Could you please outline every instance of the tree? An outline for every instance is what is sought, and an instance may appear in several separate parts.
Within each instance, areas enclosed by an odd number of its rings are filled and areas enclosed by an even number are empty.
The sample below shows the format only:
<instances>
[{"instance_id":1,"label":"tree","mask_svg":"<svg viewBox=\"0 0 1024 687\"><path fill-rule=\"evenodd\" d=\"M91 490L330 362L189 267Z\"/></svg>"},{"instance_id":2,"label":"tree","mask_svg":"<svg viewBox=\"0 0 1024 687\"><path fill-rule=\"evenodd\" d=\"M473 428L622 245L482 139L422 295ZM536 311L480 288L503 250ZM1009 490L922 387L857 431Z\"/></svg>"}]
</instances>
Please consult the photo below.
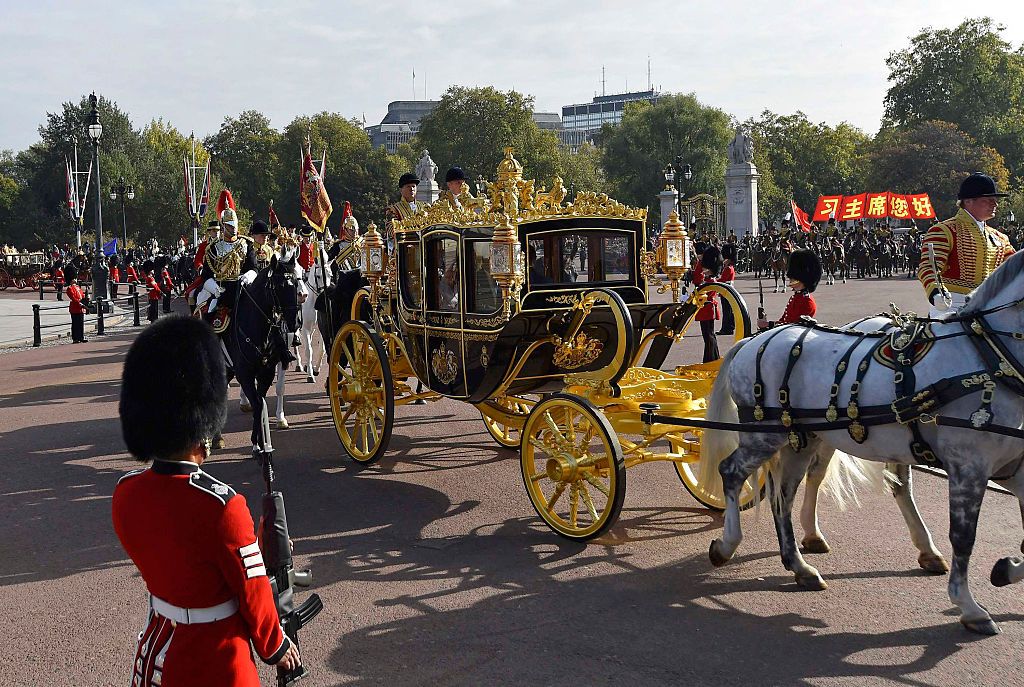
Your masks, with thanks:
<instances>
[{"instance_id":1,"label":"tree","mask_svg":"<svg viewBox=\"0 0 1024 687\"><path fill-rule=\"evenodd\" d=\"M599 148L587 143L579 147L576 153L571 153L564 145L558 148L557 166L558 174L563 178L563 184L570 193L569 202L580 191L607 192L608 184L601 166L602 154Z\"/></svg>"},{"instance_id":2,"label":"tree","mask_svg":"<svg viewBox=\"0 0 1024 687\"><path fill-rule=\"evenodd\" d=\"M1024 175L1024 48L1015 49L999 35L1006 29L987 18L966 20L954 29L925 29L912 39L909 48L891 53L886 61L891 85L885 98L886 115L895 125L904 126L930 120L951 122L983 144L995 147L1006 159L1012 172L1018 176Z\"/></svg>"},{"instance_id":3,"label":"tree","mask_svg":"<svg viewBox=\"0 0 1024 687\"><path fill-rule=\"evenodd\" d=\"M207 137L203 144L213 157L213 171L231 191L236 203L248 209L256 215L263 215L270 200L280 195L279 170L282 163L287 166L294 154L281 157L281 134L270 126L269 118L253 109L242 112L237 118L226 117L217 134Z\"/></svg>"},{"instance_id":4,"label":"tree","mask_svg":"<svg viewBox=\"0 0 1024 687\"><path fill-rule=\"evenodd\" d=\"M653 105L643 102L627 104L619 126L605 125L602 130L602 165L614 197L621 202L641 207L653 205L658 192L664 187L664 168L679 155L693 168L694 177L683 189L687 196L705 192L721 196L724 192L724 179L727 145L734 135L731 119L724 111L701 104L693 94L666 96Z\"/></svg>"},{"instance_id":5,"label":"tree","mask_svg":"<svg viewBox=\"0 0 1024 687\"><path fill-rule=\"evenodd\" d=\"M492 181L498 164L504 157L504 147L515 147L515 156L524 165L524 177L536 179L543 184L560 171L557 135L552 131L539 129L532 118L533 98L514 91L502 92L491 87L473 88L452 86L442 97L436 108L422 120L413 147L417 152L427 148L441 171L459 165L471 181L482 175Z\"/></svg>"},{"instance_id":6,"label":"tree","mask_svg":"<svg viewBox=\"0 0 1024 687\"><path fill-rule=\"evenodd\" d=\"M969 135L950 123L939 121L926 121L907 128L890 127L882 130L875 139L868 155L868 188L878 191L889 190L899 193L929 193L935 209L940 218L951 216L956 211L955 202L959 185L966 176L974 171L982 171L993 177L1000 188L1007 188L1009 173L1000 154L993 148L979 144Z\"/></svg>"}]
</instances>

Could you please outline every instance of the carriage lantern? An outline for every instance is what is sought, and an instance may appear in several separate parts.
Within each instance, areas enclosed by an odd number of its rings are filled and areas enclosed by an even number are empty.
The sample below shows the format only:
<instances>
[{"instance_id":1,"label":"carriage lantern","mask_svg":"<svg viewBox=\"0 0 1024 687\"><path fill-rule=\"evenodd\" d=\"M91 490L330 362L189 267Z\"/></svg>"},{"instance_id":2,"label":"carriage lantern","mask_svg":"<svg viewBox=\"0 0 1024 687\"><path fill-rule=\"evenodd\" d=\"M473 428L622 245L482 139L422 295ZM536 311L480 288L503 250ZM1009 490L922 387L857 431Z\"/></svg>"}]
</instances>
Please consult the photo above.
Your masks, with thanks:
<instances>
[{"instance_id":1,"label":"carriage lantern","mask_svg":"<svg viewBox=\"0 0 1024 687\"><path fill-rule=\"evenodd\" d=\"M689 239L677 212L672 210L659 239L658 250L658 260L661 264L665 273L669 278L674 302L678 302L680 293L679 283L689 266Z\"/></svg>"},{"instance_id":2,"label":"carriage lantern","mask_svg":"<svg viewBox=\"0 0 1024 687\"><path fill-rule=\"evenodd\" d=\"M369 282L371 287L371 292L376 292L377 285L385 270L385 258L384 243L375 223L371 221L367 226L365 233L359 239L359 265L362 272Z\"/></svg>"},{"instance_id":3,"label":"carriage lantern","mask_svg":"<svg viewBox=\"0 0 1024 687\"><path fill-rule=\"evenodd\" d=\"M507 320L511 314L511 296L523 282L524 276L524 262L516 228L513 224L509 215L505 214L500 222L496 225L492 240L490 258L490 269L492 277L501 289L504 306L504 315Z\"/></svg>"}]
</instances>

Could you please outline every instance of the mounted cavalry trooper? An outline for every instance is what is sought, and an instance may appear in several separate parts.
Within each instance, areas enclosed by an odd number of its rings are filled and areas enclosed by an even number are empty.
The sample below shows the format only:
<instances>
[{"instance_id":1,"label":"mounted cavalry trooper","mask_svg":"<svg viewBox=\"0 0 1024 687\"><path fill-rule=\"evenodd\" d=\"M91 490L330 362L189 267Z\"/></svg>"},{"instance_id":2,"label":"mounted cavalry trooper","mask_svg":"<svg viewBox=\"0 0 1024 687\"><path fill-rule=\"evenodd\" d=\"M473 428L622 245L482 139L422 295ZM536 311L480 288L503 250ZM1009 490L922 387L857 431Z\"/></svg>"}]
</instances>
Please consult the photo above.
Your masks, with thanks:
<instances>
[{"instance_id":1,"label":"mounted cavalry trooper","mask_svg":"<svg viewBox=\"0 0 1024 687\"><path fill-rule=\"evenodd\" d=\"M221 347L208 324L197 319L171 315L141 332L125 356L119 408L123 438L133 458L153 465L124 475L113 492L112 517L115 533L142 576L148 596L148 619L140 634L132 663L132 687L260 686L252 651L265 663L290 670L300 664L299 650L284 634L246 498L201 469L209 456L211 439L220 434L225 421L227 378Z\"/></svg>"},{"instance_id":2,"label":"mounted cavalry trooper","mask_svg":"<svg viewBox=\"0 0 1024 687\"><path fill-rule=\"evenodd\" d=\"M994 180L983 173L975 172L967 177L961 184L958 195L959 212L953 217L935 225L925 233L922 243L922 254L917 273L932 306L930 313L932 317L940 317L958 309L966 303L966 296L977 287L1015 251L1005 234L986 225L986 221L994 217L997 209L997 199L1009 195L997 191Z\"/></svg>"},{"instance_id":3,"label":"mounted cavalry trooper","mask_svg":"<svg viewBox=\"0 0 1024 687\"><path fill-rule=\"evenodd\" d=\"M202 272L203 286L197 298L197 310L204 315L209 315L215 331L223 332L226 328L241 285L250 283L256 278L257 268L255 252L249 238L238 235L238 220L235 211L227 206L220 215L222 230L221 239L208 245L205 253Z\"/></svg>"},{"instance_id":4,"label":"mounted cavalry trooper","mask_svg":"<svg viewBox=\"0 0 1024 687\"><path fill-rule=\"evenodd\" d=\"M758 328L763 329L773 327L778 324L798 323L803 316L813 318L816 314L816 304L811 294L815 291L822 275L822 266L818 257L812 250L797 250L791 254L787 269L787 276L789 280L789 287L793 290L793 294L787 304L782 316L778 321L758 320Z\"/></svg>"},{"instance_id":5,"label":"mounted cavalry trooper","mask_svg":"<svg viewBox=\"0 0 1024 687\"><path fill-rule=\"evenodd\" d=\"M267 225L261 220L255 220L250 230L250 236L252 240L255 262L258 271L269 267L275 254L274 248L267 238L270 236L270 231Z\"/></svg>"}]
</instances>

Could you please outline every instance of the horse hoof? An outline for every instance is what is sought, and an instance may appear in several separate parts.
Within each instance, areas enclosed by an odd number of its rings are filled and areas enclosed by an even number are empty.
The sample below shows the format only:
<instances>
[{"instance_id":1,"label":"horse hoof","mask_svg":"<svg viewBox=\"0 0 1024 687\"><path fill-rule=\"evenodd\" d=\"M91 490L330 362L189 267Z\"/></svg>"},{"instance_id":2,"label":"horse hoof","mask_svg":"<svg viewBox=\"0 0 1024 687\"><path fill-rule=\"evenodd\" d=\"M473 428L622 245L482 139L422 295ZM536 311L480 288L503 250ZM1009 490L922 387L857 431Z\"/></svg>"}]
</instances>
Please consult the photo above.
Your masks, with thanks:
<instances>
[{"instance_id":1,"label":"horse hoof","mask_svg":"<svg viewBox=\"0 0 1024 687\"><path fill-rule=\"evenodd\" d=\"M240 403L239 407L241 412L248 413L252 412L252 408L251 404L247 403Z\"/></svg>"},{"instance_id":2,"label":"horse hoof","mask_svg":"<svg viewBox=\"0 0 1024 687\"><path fill-rule=\"evenodd\" d=\"M927 572L935 574L945 574L949 572L950 568L946 560L942 555L938 555L926 553L921 553L918 560L919 566Z\"/></svg>"},{"instance_id":3,"label":"horse hoof","mask_svg":"<svg viewBox=\"0 0 1024 687\"><path fill-rule=\"evenodd\" d=\"M225 446L225 442L222 436L215 438L212 443L212 448L217 449L223 449Z\"/></svg>"},{"instance_id":4,"label":"horse hoof","mask_svg":"<svg viewBox=\"0 0 1024 687\"><path fill-rule=\"evenodd\" d=\"M819 574L815 573L816 574L795 575L795 580L798 586L809 591L825 591L828 587L827 583L823 580Z\"/></svg>"},{"instance_id":5,"label":"horse hoof","mask_svg":"<svg viewBox=\"0 0 1024 687\"><path fill-rule=\"evenodd\" d=\"M821 537L813 536L808 536L803 539L801 543L801 549L804 553L821 554L830 553L830 547L827 541Z\"/></svg>"},{"instance_id":6,"label":"horse hoof","mask_svg":"<svg viewBox=\"0 0 1024 687\"><path fill-rule=\"evenodd\" d=\"M709 557L710 561L714 567L720 567L724 565L728 562L729 558L720 553L719 548L722 542L718 539L714 539L709 548Z\"/></svg>"},{"instance_id":7,"label":"horse hoof","mask_svg":"<svg viewBox=\"0 0 1024 687\"><path fill-rule=\"evenodd\" d=\"M289 424L286 418L282 417L276 419L276 424L278 428L285 429L289 428Z\"/></svg>"},{"instance_id":8,"label":"horse hoof","mask_svg":"<svg viewBox=\"0 0 1024 687\"><path fill-rule=\"evenodd\" d=\"M1001 631L998 625L989 617L973 620L968 620L961 617L960 621L963 626L969 630L976 633L987 636L999 635Z\"/></svg>"},{"instance_id":9,"label":"horse hoof","mask_svg":"<svg viewBox=\"0 0 1024 687\"><path fill-rule=\"evenodd\" d=\"M1020 566L1022 562L1019 558L1017 559L1006 557L997 561L991 572L990 579L992 585L998 587L1006 586L1013 583L1010 573L1012 568Z\"/></svg>"}]
</instances>

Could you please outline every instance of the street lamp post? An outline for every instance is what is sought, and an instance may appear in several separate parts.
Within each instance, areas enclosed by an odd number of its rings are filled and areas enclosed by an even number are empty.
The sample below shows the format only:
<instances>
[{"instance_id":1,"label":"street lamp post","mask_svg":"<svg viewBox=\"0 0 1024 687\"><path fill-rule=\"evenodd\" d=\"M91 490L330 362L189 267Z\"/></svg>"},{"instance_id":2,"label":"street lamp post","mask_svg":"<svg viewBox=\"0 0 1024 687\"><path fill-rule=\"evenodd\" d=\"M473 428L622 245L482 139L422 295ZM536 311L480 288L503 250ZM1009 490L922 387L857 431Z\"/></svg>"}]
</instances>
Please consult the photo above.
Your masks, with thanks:
<instances>
[{"instance_id":1,"label":"street lamp post","mask_svg":"<svg viewBox=\"0 0 1024 687\"><path fill-rule=\"evenodd\" d=\"M135 194L133 184L126 184L123 175L119 180L118 185L112 188L109 195L111 200L121 200L121 205L122 213L124 250L127 250L126 206L126 201L134 200Z\"/></svg>"},{"instance_id":2,"label":"street lamp post","mask_svg":"<svg viewBox=\"0 0 1024 687\"><path fill-rule=\"evenodd\" d=\"M99 143L102 136L102 125L99 118L97 97L94 92L90 97L90 112L87 124L87 133L93 147L97 194L96 203L95 238L95 254L92 269L93 292L97 315L97 334L102 335L104 331L104 322L103 318L107 292L108 272L106 262L103 255L102 218L102 198L99 156Z\"/></svg>"},{"instance_id":3,"label":"street lamp post","mask_svg":"<svg viewBox=\"0 0 1024 687\"><path fill-rule=\"evenodd\" d=\"M693 173L691 165L683 162L682 156L676 156L675 161L675 169L678 170L679 184L678 188L679 192L677 198L677 213L680 217L680 221L684 221L682 210L686 186L693 177Z\"/></svg>"}]
</instances>

